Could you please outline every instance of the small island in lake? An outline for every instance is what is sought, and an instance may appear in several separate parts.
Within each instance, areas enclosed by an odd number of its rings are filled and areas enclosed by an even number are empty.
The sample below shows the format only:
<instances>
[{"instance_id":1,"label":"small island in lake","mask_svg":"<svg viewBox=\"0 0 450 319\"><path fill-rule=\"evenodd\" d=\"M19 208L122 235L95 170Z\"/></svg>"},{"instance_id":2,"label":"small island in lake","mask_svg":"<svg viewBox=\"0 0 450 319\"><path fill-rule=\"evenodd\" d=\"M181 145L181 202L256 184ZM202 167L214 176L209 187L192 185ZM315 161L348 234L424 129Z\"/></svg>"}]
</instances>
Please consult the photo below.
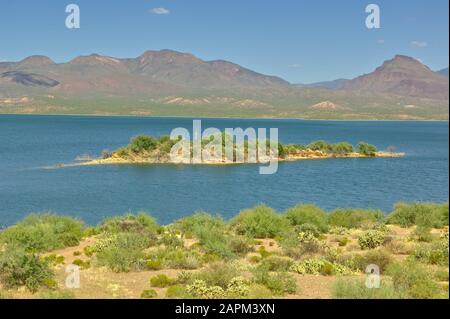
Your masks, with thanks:
<instances>
[{"instance_id":1,"label":"small island in lake","mask_svg":"<svg viewBox=\"0 0 450 319\"><path fill-rule=\"evenodd\" d=\"M190 153L187 158L180 153L173 157L170 152L182 139L174 140L166 135L158 138L150 136L142 135L133 138L129 144L112 152L103 150L101 158L94 158L84 157L78 158L80 165L137 164L168 164L173 163L196 164L217 164L260 163L265 163L276 158L280 161L289 161L313 159L346 158L401 157L406 154L391 150L379 151L376 146L361 141L356 147L346 141L333 144L322 140L316 141L306 145L298 144L286 144L278 143L277 150L272 149L274 144L267 140L261 156L261 152L255 152L253 161L249 160L249 150L252 143L247 140L239 147L235 142L231 142L233 146L233 161L225 156L228 135L222 134L221 152L215 153L220 146L220 136L219 143L211 147L212 137L201 141L203 156L201 162L194 162L192 154L193 142L186 141ZM259 149L258 141L254 141L252 145ZM211 155L205 158L205 152Z\"/></svg>"}]
</instances>

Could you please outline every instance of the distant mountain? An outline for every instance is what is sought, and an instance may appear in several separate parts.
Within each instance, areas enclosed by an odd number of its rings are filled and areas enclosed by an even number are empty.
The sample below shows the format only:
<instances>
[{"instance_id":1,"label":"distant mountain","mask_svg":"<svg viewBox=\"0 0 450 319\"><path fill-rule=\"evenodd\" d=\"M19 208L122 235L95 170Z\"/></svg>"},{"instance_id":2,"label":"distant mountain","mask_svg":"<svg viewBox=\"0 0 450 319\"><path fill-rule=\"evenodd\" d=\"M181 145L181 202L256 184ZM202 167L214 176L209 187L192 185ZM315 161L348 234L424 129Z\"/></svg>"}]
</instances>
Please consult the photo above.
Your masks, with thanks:
<instances>
[{"instance_id":1,"label":"distant mountain","mask_svg":"<svg viewBox=\"0 0 450 319\"><path fill-rule=\"evenodd\" d=\"M327 81L314 83L308 84L300 84L297 86L302 87L310 87L323 88L333 90L337 90L342 89L349 80L347 79L336 79L338 80Z\"/></svg>"},{"instance_id":2,"label":"distant mountain","mask_svg":"<svg viewBox=\"0 0 450 319\"><path fill-rule=\"evenodd\" d=\"M440 70L435 73L437 73L444 76L449 77L449 68L445 68L445 69Z\"/></svg>"},{"instance_id":3,"label":"distant mountain","mask_svg":"<svg viewBox=\"0 0 450 319\"><path fill-rule=\"evenodd\" d=\"M417 60L404 56L396 56L371 73L350 80L342 79L305 85L294 85L276 76L266 75L253 71L231 62L221 60L204 61L191 54L167 50L147 51L135 58L117 58L95 54L77 57L66 63L56 63L46 56L31 56L19 62L0 62L0 113L117 114L177 116L280 117L374 119L448 119L448 78L432 71Z\"/></svg>"},{"instance_id":4,"label":"distant mountain","mask_svg":"<svg viewBox=\"0 0 450 319\"><path fill-rule=\"evenodd\" d=\"M449 95L448 86L448 80L444 79L417 60L413 58L401 55L397 55L391 60L386 61L378 68L374 72L356 78L344 84L342 88L350 90L368 91L382 93L393 94L403 96L423 98L448 99Z\"/></svg>"}]
</instances>

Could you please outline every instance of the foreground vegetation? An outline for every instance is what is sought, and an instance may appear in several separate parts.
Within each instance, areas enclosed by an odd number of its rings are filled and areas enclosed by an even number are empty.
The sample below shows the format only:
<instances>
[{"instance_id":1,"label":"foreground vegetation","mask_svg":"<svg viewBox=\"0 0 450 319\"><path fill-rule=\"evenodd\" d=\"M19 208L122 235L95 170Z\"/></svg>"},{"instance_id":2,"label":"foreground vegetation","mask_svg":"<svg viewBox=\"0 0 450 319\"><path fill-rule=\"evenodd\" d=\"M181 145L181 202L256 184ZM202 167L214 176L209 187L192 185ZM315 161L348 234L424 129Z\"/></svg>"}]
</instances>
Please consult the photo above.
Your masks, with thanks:
<instances>
[{"instance_id":1,"label":"foreground vegetation","mask_svg":"<svg viewBox=\"0 0 450 319\"><path fill-rule=\"evenodd\" d=\"M448 227L449 217L448 204L418 203L398 203L389 215L376 210L342 209L326 212L311 204L298 205L280 213L265 205L243 210L229 221L203 212L183 218L165 226L159 225L153 217L144 213L134 214L108 218L95 227L86 226L82 221L68 217L46 214L31 215L15 225L0 232L0 298L182 298L448 298ZM65 288L66 265L78 265L81 273L81 286L78 290ZM381 275L381 287L371 289L366 286L366 269L367 265L377 265Z\"/></svg>"}]
</instances>

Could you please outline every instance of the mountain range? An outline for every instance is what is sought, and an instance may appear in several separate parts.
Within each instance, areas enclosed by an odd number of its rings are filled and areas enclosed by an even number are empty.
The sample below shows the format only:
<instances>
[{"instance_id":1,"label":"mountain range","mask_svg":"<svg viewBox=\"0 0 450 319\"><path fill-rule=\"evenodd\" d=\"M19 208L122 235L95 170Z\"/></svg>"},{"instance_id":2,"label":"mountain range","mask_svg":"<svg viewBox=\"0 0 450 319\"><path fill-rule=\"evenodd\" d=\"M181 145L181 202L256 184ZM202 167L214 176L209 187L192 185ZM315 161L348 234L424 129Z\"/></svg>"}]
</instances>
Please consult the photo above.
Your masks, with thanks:
<instances>
[{"instance_id":1,"label":"mountain range","mask_svg":"<svg viewBox=\"0 0 450 319\"><path fill-rule=\"evenodd\" d=\"M0 113L85 114L113 115L117 114L163 116L262 117L364 119L448 119L449 109L449 86L448 69L435 72L414 58L398 55L384 63L373 72L351 79L343 79L306 85L290 83L279 77L261 74L231 62L221 60L204 61L191 54L167 50L147 51L138 57L123 59L94 54L78 57L66 63L56 63L46 56L31 56L19 62L0 62Z\"/></svg>"}]
</instances>

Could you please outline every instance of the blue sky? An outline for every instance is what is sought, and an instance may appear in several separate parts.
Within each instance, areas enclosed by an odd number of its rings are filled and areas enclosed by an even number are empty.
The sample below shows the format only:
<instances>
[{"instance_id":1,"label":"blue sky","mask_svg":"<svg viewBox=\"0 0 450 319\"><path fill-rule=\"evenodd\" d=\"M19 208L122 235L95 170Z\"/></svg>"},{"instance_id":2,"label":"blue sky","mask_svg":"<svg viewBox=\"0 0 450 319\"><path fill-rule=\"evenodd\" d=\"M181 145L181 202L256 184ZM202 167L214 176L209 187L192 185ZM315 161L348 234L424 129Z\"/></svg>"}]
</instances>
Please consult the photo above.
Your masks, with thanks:
<instances>
[{"instance_id":1,"label":"blue sky","mask_svg":"<svg viewBox=\"0 0 450 319\"><path fill-rule=\"evenodd\" d=\"M377 0L277 0L110 0L58 0L12 1L0 0L0 61L15 61L34 54L47 55L57 62L65 62L77 56L95 53L119 57L135 57L148 49L158 50L166 48L191 53L205 60L222 59L229 60L259 72L280 76L294 83L305 83L351 77L370 72L385 60L391 58L396 54L403 54L418 58L433 69L440 69L448 66L449 54L448 0L383 1ZM71 3L79 4L81 12L81 29L70 30L65 27L65 6ZM366 15L365 8L368 3L377 3L381 10L381 29L367 29L365 25Z\"/></svg>"}]
</instances>

